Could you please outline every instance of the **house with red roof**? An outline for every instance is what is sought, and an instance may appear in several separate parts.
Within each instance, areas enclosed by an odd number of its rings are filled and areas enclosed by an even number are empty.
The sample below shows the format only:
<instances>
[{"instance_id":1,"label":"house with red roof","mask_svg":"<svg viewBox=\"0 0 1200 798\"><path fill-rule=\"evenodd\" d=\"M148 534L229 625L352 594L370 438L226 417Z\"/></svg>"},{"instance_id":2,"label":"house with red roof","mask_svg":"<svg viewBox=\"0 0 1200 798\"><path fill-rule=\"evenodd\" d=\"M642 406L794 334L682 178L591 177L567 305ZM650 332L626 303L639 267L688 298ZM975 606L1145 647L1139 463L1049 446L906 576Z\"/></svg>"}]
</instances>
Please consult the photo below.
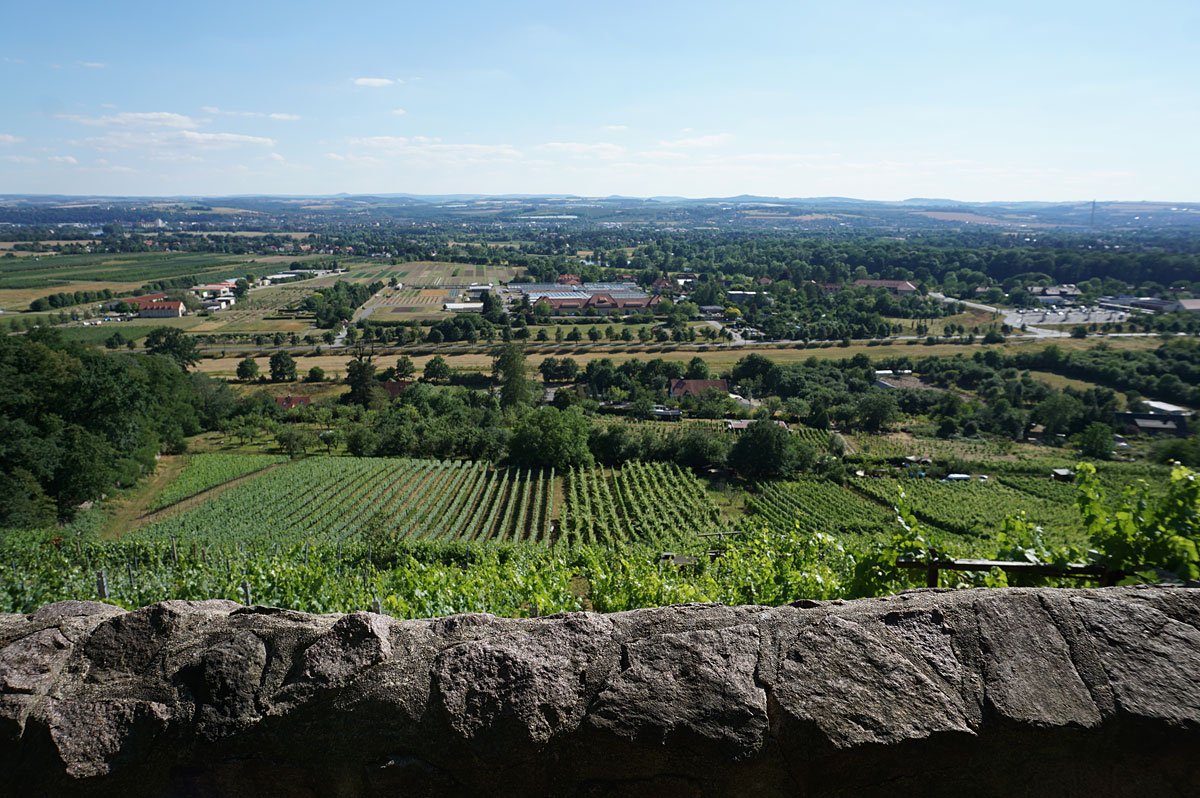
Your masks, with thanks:
<instances>
[{"instance_id":1,"label":"house with red roof","mask_svg":"<svg viewBox=\"0 0 1200 798\"><path fill-rule=\"evenodd\" d=\"M275 397L275 402L280 409L286 411L311 404L311 396L295 396L289 395L285 397Z\"/></svg>"},{"instance_id":2,"label":"house with red roof","mask_svg":"<svg viewBox=\"0 0 1200 798\"><path fill-rule=\"evenodd\" d=\"M183 316L187 310L181 301L138 301L138 318L177 318Z\"/></svg>"},{"instance_id":3,"label":"house with red roof","mask_svg":"<svg viewBox=\"0 0 1200 798\"><path fill-rule=\"evenodd\" d=\"M728 393L727 381L723 379L674 379L669 382L668 396L673 399L680 399L688 396L698 398L710 390L714 390L724 393Z\"/></svg>"},{"instance_id":4,"label":"house with red roof","mask_svg":"<svg viewBox=\"0 0 1200 798\"><path fill-rule=\"evenodd\" d=\"M589 296L581 294L577 297L543 297L534 305L545 303L551 310L554 315L563 315L567 316L578 315L592 309L601 314L651 309L662 301L662 296L638 297L613 297L611 293L599 292Z\"/></svg>"},{"instance_id":5,"label":"house with red roof","mask_svg":"<svg viewBox=\"0 0 1200 798\"><path fill-rule=\"evenodd\" d=\"M898 296L905 296L917 293L917 287L909 281L905 280L883 280L859 279L852 282L856 286L875 288L883 288L887 290L892 294Z\"/></svg>"}]
</instances>

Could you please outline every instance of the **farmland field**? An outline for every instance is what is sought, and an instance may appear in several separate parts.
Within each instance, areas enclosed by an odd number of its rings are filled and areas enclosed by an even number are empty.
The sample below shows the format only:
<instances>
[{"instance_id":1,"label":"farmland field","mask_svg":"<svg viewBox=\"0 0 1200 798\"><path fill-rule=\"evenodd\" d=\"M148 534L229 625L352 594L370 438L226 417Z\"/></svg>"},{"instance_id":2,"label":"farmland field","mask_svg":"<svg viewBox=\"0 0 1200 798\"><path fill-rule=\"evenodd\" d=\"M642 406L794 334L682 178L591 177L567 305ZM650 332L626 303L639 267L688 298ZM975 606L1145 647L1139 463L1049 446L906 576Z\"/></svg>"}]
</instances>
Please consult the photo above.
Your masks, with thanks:
<instances>
[{"instance_id":1,"label":"farmland field","mask_svg":"<svg viewBox=\"0 0 1200 798\"><path fill-rule=\"evenodd\" d=\"M492 283L507 282L522 273L523 269L503 266L429 261L415 261L393 265L376 262L350 264L350 272L340 277L355 282L368 283L380 280L387 282L394 278L406 286L422 287L465 286L475 283Z\"/></svg>"},{"instance_id":2,"label":"farmland field","mask_svg":"<svg viewBox=\"0 0 1200 798\"><path fill-rule=\"evenodd\" d=\"M356 312L356 318L369 317L377 321L392 321L431 317L439 315L443 303L454 300L459 291L452 289L420 289L407 287L400 288L385 288L373 297L361 308Z\"/></svg>"},{"instance_id":3,"label":"farmland field","mask_svg":"<svg viewBox=\"0 0 1200 798\"><path fill-rule=\"evenodd\" d=\"M141 283L152 280L197 275L212 280L243 275L254 259L245 256L181 253L124 253L118 254L42 255L35 258L0 261L0 289L25 289L49 286L65 286L86 282L108 282Z\"/></svg>"}]
</instances>

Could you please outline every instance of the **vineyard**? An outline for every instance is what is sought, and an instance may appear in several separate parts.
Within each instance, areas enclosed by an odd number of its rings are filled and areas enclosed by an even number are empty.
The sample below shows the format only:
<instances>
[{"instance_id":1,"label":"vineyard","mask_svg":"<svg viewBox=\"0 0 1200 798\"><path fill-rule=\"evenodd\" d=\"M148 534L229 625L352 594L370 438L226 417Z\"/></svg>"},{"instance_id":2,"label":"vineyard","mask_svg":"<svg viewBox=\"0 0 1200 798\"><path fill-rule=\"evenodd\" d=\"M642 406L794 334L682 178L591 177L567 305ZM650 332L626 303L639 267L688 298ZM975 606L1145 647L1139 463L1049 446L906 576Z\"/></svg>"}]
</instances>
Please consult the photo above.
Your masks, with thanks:
<instances>
[{"instance_id":1,"label":"vineyard","mask_svg":"<svg viewBox=\"0 0 1200 798\"><path fill-rule=\"evenodd\" d=\"M548 541L553 472L493 468L482 462L439 461L375 458L313 458L291 463L241 485L191 511L138 530L132 537L143 540L177 539L201 544L264 541L286 544L311 540L346 541L375 536L393 540Z\"/></svg>"},{"instance_id":2,"label":"vineyard","mask_svg":"<svg viewBox=\"0 0 1200 798\"><path fill-rule=\"evenodd\" d=\"M914 514L921 520L954 534L983 538L992 538L1005 517L1023 512L1029 522L1044 527L1049 541L1075 543L1082 541L1082 526L1079 514L1073 502L1036 497L1032 494L1004 484L975 481L948 483L926 479L899 480L881 478L856 480L853 484L854 489L885 506L892 506L903 491Z\"/></svg>"},{"instance_id":3,"label":"vineyard","mask_svg":"<svg viewBox=\"0 0 1200 798\"><path fill-rule=\"evenodd\" d=\"M739 434L729 429L727 422L721 419L701 419L689 418L676 421L662 421L636 418L607 416L598 418L598 424L603 428L615 426L624 426L632 433L647 433L661 440L677 434L681 434L699 430L716 435L727 435L731 438ZM830 431L795 425L791 425L790 430L798 439L809 443L822 450L828 448L832 435Z\"/></svg>"},{"instance_id":4,"label":"vineyard","mask_svg":"<svg viewBox=\"0 0 1200 798\"><path fill-rule=\"evenodd\" d=\"M800 440L809 443L818 449L823 450L828 448L833 434L828 430L795 425L790 428L792 432Z\"/></svg>"},{"instance_id":5,"label":"vineyard","mask_svg":"<svg viewBox=\"0 0 1200 798\"><path fill-rule=\"evenodd\" d=\"M271 455L222 454L196 454L189 457L187 465L177 478L171 482L156 499L151 509L160 509L237 478L263 469L277 463L286 461L287 457Z\"/></svg>"},{"instance_id":6,"label":"vineyard","mask_svg":"<svg viewBox=\"0 0 1200 798\"><path fill-rule=\"evenodd\" d=\"M625 542L666 543L691 538L696 534L717 531L722 527L719 511L696 478L673 463L650 463L632 462L607 474L600 470L576 468L564 477L564 504L562 513L560 539L573 544Z\"/></svg>"},{"instance_id":7,"label":"vineyard","mask_svg":"<svg viewBox=\"0 0 1200 798\"><path fill-rule=\"evenodd\" d=\"M747 508L755 522L776 529L789 529L795 525L804 532L820 532L832 535L843 541L875 541L895 527L895 513L875 502L870 501L847 489L826 480L803 478L792 481L758 484L755 492L747 501Z\"/></svg>"},{"instance_id":8,"label":"vineyard","mask_svg":"<svg viewBox=\"0 0 1200 798\"><path fill-rule=\"evenodd\" d=\"M634 434L648 434L658 439L665 439L673 435L699 430L712 434L731 434L723 420L715 419L682 419L678 421L664 421L618 416L599 416L597 422L602 429L621 425Z\"/></svg>"}]
</instances>

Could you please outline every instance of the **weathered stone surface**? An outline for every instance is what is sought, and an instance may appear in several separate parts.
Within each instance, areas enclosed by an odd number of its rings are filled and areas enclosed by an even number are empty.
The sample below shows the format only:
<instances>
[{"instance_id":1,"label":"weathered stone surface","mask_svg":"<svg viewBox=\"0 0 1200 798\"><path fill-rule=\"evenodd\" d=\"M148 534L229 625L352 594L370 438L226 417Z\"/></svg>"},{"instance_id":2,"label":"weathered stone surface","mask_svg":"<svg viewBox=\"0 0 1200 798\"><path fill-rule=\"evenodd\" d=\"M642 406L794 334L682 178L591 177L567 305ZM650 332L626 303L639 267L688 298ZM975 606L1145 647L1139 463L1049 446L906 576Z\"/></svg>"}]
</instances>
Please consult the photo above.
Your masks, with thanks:
<instances>
[{"instance_id":1,"label":"weathered stone surface","mask_svg":"<svg viewBox=\"0 0 1200 798\"><path fill-rule=\"evenodd\" d=\"M1200 795L1200 591L1168 588L1094 590L925 591L851 602L800 602L780 608L685 605L604 616L582 612L519 621L476 614L409 622L370 613L315 615L221 602L167 602L131 612L92 602L61 602L25 616L0 616L0 765L7 793L39 795L439 796L450 795L702 796L1047 794L1064 795Z\"/></svg>"}]
</instances>

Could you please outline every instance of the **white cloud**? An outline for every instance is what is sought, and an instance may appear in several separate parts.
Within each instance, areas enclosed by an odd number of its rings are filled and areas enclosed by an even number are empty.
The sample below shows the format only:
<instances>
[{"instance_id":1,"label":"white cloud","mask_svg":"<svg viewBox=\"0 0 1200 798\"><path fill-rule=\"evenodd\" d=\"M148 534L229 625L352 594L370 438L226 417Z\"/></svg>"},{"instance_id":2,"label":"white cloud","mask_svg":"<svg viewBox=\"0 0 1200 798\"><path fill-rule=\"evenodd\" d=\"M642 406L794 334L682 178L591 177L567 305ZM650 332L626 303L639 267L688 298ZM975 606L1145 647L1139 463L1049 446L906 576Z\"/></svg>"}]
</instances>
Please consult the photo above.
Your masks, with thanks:
<instances>
[{"instance_id":1,"label":"white cloud","mask_svg":"<svg viewBox=\"0 0 1200 798\"><path fill-rule=\"evenodd\" d=\"M0 146L17 144L23 141L23 138L13 135L0 133Z\"/></svg>"},{"instance_id":2,"label":"white cloud","mask_svg":"<svg viewBox=\"0 0 1200 798\"><path fill-rule=\"evenodd\" d=\"M226 110L212 106L205 106L201 109L206 113L214 115L219 115L249 118L267 118L279 121L297 121L301 119L299 115L284 113L271 113L255 111L238 111Z\"/></svg>"},{"instance_id":3,"label":"white cloud","mask_svg":"<svg viewBox=\"0 0 1200 798\"><path fill-rule=\"evenodd\" d=\"M284 156L275 152L269 153L269 157L277 161L282 163L286 160Z\"/></svg>"},{"instance_id":4,"label":"white cloud","mask_svg":"<svg viewBox=\"0 0 1200 798\"><path fill-rule=\"evenodd\" d=\"M48 160L55 163L74 165L78 164L78 162L73 156L51 156Z\"/></svg>"},{"instance_id":5,"label":"white cloud","mask_svg":"<svg viewBox=\"0 0 1200 798\"><path fill-rule=\"evenodd\" d=\"M388 78L373 78L362 77L353 79L354 85L369 87L382 87L391 85L398 82Z\"/></svg>"},{"instance_id":6,"label":"white cloud","mask_svg":"<svg viewBox=\"0 0 1200 798\"><path fill-rule=\"evenodd\" d=\"M200 123L188 116L170 112L122 112L113 115L98 117L88 117L64 114L55 115L58 118L89 126L134 129L195 129Z\"/></svg>"},{"instance_id":7,"label":"white cloud","mask_svg":"<svg viewBox=\"0 0 1200 798\"><path fill-rule=\"evenodd\" d=\"M11 163L17 163L22 164L35 163L36 159L31 157L18 155L5 155L0 157L0 161Z\"/></svg>"},{"instance_id":8,"label":"white cloud","mask_svg":"<svg viewBox=\"0 0 1200 798\"><path fill-rule=\"evenodd\" d=\"M670 149L679 148L703 148L720 146L732 140L733 136L727 133L721 133L696 137L680 139L672 141L660 141L658 146Z\"/></svg>"},{"instance_id":9,"label":"white cloud","mask_svg":"<svg viewBox=\"0 0 1200 798\"><path fill-rule=\"evenodd\" d=\"M608 131L625 131L629 129L627 125L616 124L614 125L605 125L601 128Z\"/></svg>"},{"instance_id":10,"label":"white cloud","mask_svg":"<svg viewBox=\"0 0 1200 798\"><path fill-rule=\"evenodd\" d=\"M105 68L107 65L101 62L79 62L79 66L86 68L93 69L98 69Z\"/></svg>"},{"instance_id":11,"label":"white cloud","mask_svg":"<svg viewBox=\"0 0 1200 798\"><path fill-rule=\"evenodd\" d=\"M406 113L405 109L401 108L395 108L391 113L395 115L405 115Z\"/></svg>"},{"instance_id":12,"label":"white cloud","mask_svg":"<svg viewBox=\"0 0 1200 798\"><path fill-rule=\"evenodd\" d=\"M625 150L622 146L609 143L554 142L550 142L537 147L539 149L551 152L559 152L578 157L589 157L611 159L616 158L623 154Z\"/></svg>"}]
</instances>

